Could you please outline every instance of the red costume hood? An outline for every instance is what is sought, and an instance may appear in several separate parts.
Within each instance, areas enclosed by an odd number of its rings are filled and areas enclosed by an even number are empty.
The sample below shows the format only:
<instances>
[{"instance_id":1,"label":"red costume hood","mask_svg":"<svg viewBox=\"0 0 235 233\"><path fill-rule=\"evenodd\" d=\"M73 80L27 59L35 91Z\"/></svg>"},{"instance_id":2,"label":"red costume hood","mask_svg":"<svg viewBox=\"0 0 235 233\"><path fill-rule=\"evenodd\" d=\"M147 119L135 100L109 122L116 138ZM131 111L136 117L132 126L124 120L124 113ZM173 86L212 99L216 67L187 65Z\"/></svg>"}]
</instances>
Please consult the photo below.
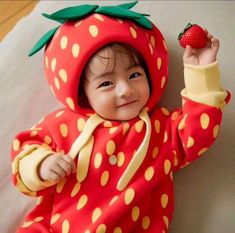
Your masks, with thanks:
<instances>
[{"instance_id":1,"label":"red costume hood","mask_svg":"<svg viewBox=\"0 0 235 233\"><path fill-rule=\"evenodd\" d=\"M78 93L80 80L84 67L97 50L108 44L114 42L128 44L138 51L143 58L147 66L151 82L151 95L146 106L149 112L153 110L160 98L167 83L168 69L168 59L167 48L163 36L156 26L150 23L152 28L146 28L132 20L113 16L109 16L99 13L93 13L78 20L69 20L64 22L57 30L52 39L45 49L45 55L44 60L46 77L50 87L57 99L61 101L64 105L74 111L84 114L93 113L93 110L81 108L78 104Z\"/></svg>"}]
</instances>

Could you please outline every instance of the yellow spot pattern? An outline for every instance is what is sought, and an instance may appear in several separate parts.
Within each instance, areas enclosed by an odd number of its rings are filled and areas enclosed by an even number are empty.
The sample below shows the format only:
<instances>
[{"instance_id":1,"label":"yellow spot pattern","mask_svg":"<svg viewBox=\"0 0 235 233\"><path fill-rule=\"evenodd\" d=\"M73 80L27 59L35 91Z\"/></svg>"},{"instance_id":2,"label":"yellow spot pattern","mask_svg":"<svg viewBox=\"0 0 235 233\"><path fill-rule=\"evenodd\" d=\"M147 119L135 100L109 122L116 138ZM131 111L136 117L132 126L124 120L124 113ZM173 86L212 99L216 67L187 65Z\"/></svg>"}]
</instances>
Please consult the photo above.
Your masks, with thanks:
<instances>
[{"instance_id":1,"label":"yellow spot pattern","mask_svg":"<svg viewBox=\"0 0 235 233\"><path fill-rule=\"evenodd\" d=\"M153 178L154 174L154 169L151 165L150 167L146 169L144 176L147 181L149 181Z\"/></svg>"},{"instance_id":2,"label":"yellow spot pattern","mask_svg":"<svg viewBox=\"0 0 235 233\"><path fill-rule=\"evenodd\" d=\"M83 208L84 208L84 207L87 203L88 202L88 198L87 195L83 194L80 198L77 205L77 210L79 210Z\"/></svg>"},{"instance_id":3,"label":"yellow spot pattern","mask_svg":"<svg viewBox=\"0 0 235 233\"><path fill-rule=\"evenodd\" d=\"M44 137L44 142L49 145L52 141L51 137L47 136Z\"/></svg>"},{"instance_id":4,"label":"yellow spot pattern","mask_svg":"<svg viewBox=\"0 0 235 233\"><path fill-rule=\"evenodd\" d=\"M101 215L102 213L101 209L97 207L93 212L92 215L92 223L95 223Z\"/></svg>"},{"instance_id":5,"label":"yellow spot pattern","mask_svg":"<svg viewBox=\"0 0 235 233\"><path fill-rule=\"evenodd\" d=\"M127 123L124 123L123 128L123 135L125 135L129 129L130 127L131 126Z\"/></svg>"},{"instance_id":6,"label":"yellow spot pattern","mask_svg":"<svg viewBox=\"0 0 235 233\"><path fill-rule=\"evenodd\" d=\"M71 193L71 197L72 197L76 196L80 189L81 185L80 183L76 183L73 188L72 192Z\"/></svg>"},{"instance_id":7,"label":"yellow spot pattern","mask_svg":"<svg viewBox=\"0 0 235 233\"><path fill-rule=\"evenodd\" d=\"M144 123L142 120L139 121L135 123L135 128L138 134L139 133L142 131L142 130Z\"/></svg>"},{"instance_id":8,"label":"yellow spot pattern","mask_svg":"<svg viewBox=\"0 0 235 233\"><path fill-rule=\"evenodd\" d=\"M135 194L135 192L133 188L129 188L125 193L125 195L124 200L126 205L128 205L133 201Z\"/></svg>"},{"instance_id":9,"label":"yellow spot pattern","mask_svg":"<svg viewBox=\"0 0 235 233\"><path fill-rule=\"evenodd\" d=\"M70 108L70 109L74 110L74 108L75 108L73 99L69 97L67 97L66 100L66 102Z\"/></svg>"},{"instance_id":10,"label":"yellow spot pattern","mask_svg":"<svg viewBox=\"0 0 235 233\"><path fill-rule=\"evenodd\" d=\"M68 133L68 126L65 124L61 124L60 127L60 132L63 138L64 136L64 138L67 137Z\"/></svg>"},{"instance_id":11,"label":"yellow spot pattern","mask_svg":"<svg viewBox=\"0 0 235 233\"><path fill-rule=\"evenodd\" d=\"M133 38L136 39L137 38L137 34L136 30L132 27L130 27L130 31Z\"/></svg>"},{"instance_id":12,"label":"yellow spot pattern","mask_svg":"<svg viewBox=\"0 0 235 233\"><path fill-rule=\"evenodd\" d=\"M145 231L146 230L149 228L150 224L150 218L147 216L145 216L142 220L142 227Z\"/></svg>"},{"instance_id":13,"label":"yellow spot pattern","mask_svg":"<svg viewBox=\"0 0 235 233\"><path fill-rule=\"evenodd\" d=\"M157 60L157 66L158 70L160 70L162 63L162 61L160 57L158 57Z\"/></svg>"},{"instance_id":14,"label":"yellow spot pattern","mask_svg":"<svg viewBox=\"0 0 235 233\"><path fill-rule=\"evenodd\" d=\"M165 160L164 165L164 171L166 175L168 175L170 171L171 167L171 162L169 160Z\"/></svg>"},{"instance_id":15,"label":"yellow spot pattern","mask_svg":"<svg viewBox=\"0 0 235 233\"><path fill-rule=\"evenodd\" d=\"M101 224L97 227L96 232L97 233L105 233L107 228L105 224Z\"/></svg>"},{"instance_id":16,"label":"yellow spot pattern","mask_svg":"<svg viewBox=\"0 0 235 233\"><path fill-rule=\"evenodd\" d=\"M114 196L109 203L110 206L114 204L118 199L118 196Z\"/></svg>"},{"instance_id":17,"label":"yellow spot pattern","mask_svg":"<svg viewBox=\"0 0 235 233\"><path fill-rule=\"evenodd\" d=\"M118 167L119 167L123 166L125 159L125 154L123 152L119 152L117 155L117 163Z\"/></svg>"},{"instance_id":18,"label":"yellow spot pattern","mask_svg":"<svg viewBox=\"0 0 235 233\"><path fill-rule=\"evenodd\" d=\"M57 77L55 77L54 80L55 85L57 90L61 89L60 88L60 84L59 81Z\"/></svg>"},{"instance_id":19,"label":"yellow spot pattern","mask_svg":"<svg viewBox=\"0 0 235 233\"><path fill-rule=\"evenodd\" d=\"M98 169L101 165L102 161L102 157L101 153L97 153L95 156L94 163L95 168Z\"/></svg>"},{"instance_id":20,"label":"yellow spot pattern","mask_svg":"<svg viewBox=\"0 0 235 233\"><path fill-rule=\"evenodd\" d=\"M115 142L113 140L109 140L106 146L106 151L108 155L112 155L114 152L116 148Z\"/></svg>"},{"instance_id":21,"label":"yellow spot pattern","mask_svg":"<svg viewBox=\"0 0 235 233\"><path fill-rule=\"evenodd\" d=\"M68 220L66 218L63 222L62 227L62 233L68 233L70 228L70 224Z\"/></svg>"},{"instance_id":22,"label":"yellow spot pattern","mask_svg":"<svg viewBox=\"0 0 235 233\"><path fill-rule=\"evenodd\" d=\"M62 48L63 50L66 49L68 42L68 37L67 36L63 36L60 41L61 50Z\"/></svg>"},{"instance_id":23,"label":"yellow spot pattern","mask_svg":"<svg viewBox=\"0 0 235 233\"><path fill-rule=\"evenodd\" d=\"M56 213L58 214L53 215L51 219L51 222L49 223L54 224L59 220L60 217L60 214Z\"/></svg>"},{"instance_id":24,"label":"yellow spot pattern","mask_svg":"<svg viewBox=\"0 0 235 233\"><path fill-rule=\"evenodd\" d=\"M200 118L200 122L201 126L203 129L207 129L209 125L210 119L208 115L209 114L203 113Z\"/></svg>"},{"instance_id":25,"label":"yellow spot pattern","mask_svg":"<svg viewBox=\"0 0 235 233\"><path fill-rule=\"evenodd\" d=\"M66 182L66 178L64 178L61 180L60 181L57 185L56 187L56 191L57 193L61 193Z\"/></svg>"},{"instance_id":26,"label":"yellow spot pattern","mask_svg":"<svg viewBox=\"0 0 235 233\"><path fill-rule=\"evenodd\" d=\"M106 186L109 179L109 173L107 170L102 173L100 182L102 187Z\"/></svg>"},{"instance_id":27,"label":"yellow spot pattern","mask_svg":"<svg viewBox=\"0 0 235 233\"><path fill-rule=\"evenodd\" d=\"M153 159L155 159L157 157L159 150L159 148L158 147L154 147L152 154Z\"/></svg>"},{"instance_id":28,"label":"yellow spot pattern","mask_svg":"<svg viewBox=\"0 0 235 233\"><path fill-rule=\"evenodd\" d=\"M203 148L198 152L198 156L200 156L209 148Z\"/></svg>"},{"instance_id":29,"label":"yellow spot pattern","mask_svg":"<svg viewBox=\"0 0 235 233\"><path fill-rule=\"evenodd\" d=\"M132 210L131 217L132 215L132 219L135 223L138 219L140 214L140 210L138 206L134 206Z\"/></svg>"},{"instance_id":30,"label":"yellow spot pattern","mask_svg":"<svg viewBox=\"0 0 235 233\"><path fill-rule=\"evenodd\" d=\"M167 216L163 216L163 219L167 229L169 228L169 220Z\"/></svg>"},{"instance_id":31,"label":"yellow spot pattern","mask_svg":"<svg viewBox=\"0 0 235 233\"><path fill-rule=\"evenodd\" d=\"M163 143L166 143L168 139L168 134L166 130L164 133L164 136Z\"/></svg>"},{"instance_id":32,"label":"yellow spot pattern","mask_svg":"<svg viewBox=\"0 0 235 233\"><path fill-rule=\"evenodd\" d=\"M60 69L59 74L60 79L61 78L64 83L67 83L67 74L66 70L62 69Z\"/></svg>"},{"instance_id":33,"label":"yellow spot pattern","mask_svg":"<svg viewBox=\"0 0 235 233\"><path fill-rule=\"evenodd\" d=\"M217 125L213 128L213 136L215 139L218 135L220 127L221 126Z\"/></svg>"},{"instance_id":34,"label":"yellow spot pattern","mask_svg":"<svg viewBox=\"0 0 235 233\"><path fill-rule=\"evenodd\" d=\"M116 227L113 232L114 233L122 233L122 229L120 227Z\"/></svg>"},{"instance_id":35,"label":"yellow spot pattern","mask_svg":"<svg viewBox=\"0 0 235 233\"><path fill-rule=\"evenodd\" d=\"M81 132L84 128L85 124L85 120L83 118L79 118L77 122L77 127L79 132Z\"/></svg>"},{"instance_id":36,"label":"yellow spot pattern","mask_svg":"<svg viewBox=\"0 0 235 233\"><path fill-rule=\"evenodd\" d=\"M162 89L165 85L166 81L166 77L164 76L163 75L161 82L161 87Z\"/></svg>"},{"instance_id":37,"label":"yellow spot pattern","mask_svg":"<svg viewBox=\"0 0 235 233\"><path fill-rule=\"evenodd\" d=\"M79 44L75 43L72 47L72 54L74 58L77 58L80 52L80 48Z\"/></svg>"},{"instance_id":38,"label":"yellow spot pattern","mask_svg":"<svg viewBox=\"0 0 235 233\"><path fill-rule=\"evenodd\" d=\"M160 121L159 120L155 120L155 130L158 135L160 132Z\"/></svg>"},{"instance_id":39,"label":"yellow spot pattern","mask_svg":"<svg viewBox=\"0 0 235 233\"><path fill-rule=\"evenodd\" d=\"M168 203L168 195L167 194L163 194L161 197L161 204L164 209L165 209Z\"/></svg>"},{"instance_id":40,"label":"yellow spot pattern","mask_svg":"<svg viewBox=\"0 0 235 233\"><path fill-rule=\"evenodd\" d=\"M99 33L99 30L97 26L95 25L91 25L89 28L89 32L92 37L97 37Z\"/></svg>"},{"instance_id":41,"label":"yellow spot pattern","mask_svg":"<svg viewBox=\"0 0 235 233\"><path fill-rule=\"evenodd\" d=\"M51 62L51 70L54 72L56 68L56 64L57 62L56 58L53 58Z\"/></svg>"},{"instance_id":42,"label":"yellow spot pattern","mask_svg":"<svg viewBox=\"0 0 235 233\"><path fill-rule=\"evenodd\" d=\"M187 148L188 148L192 147L195 143L195 142L193 138L189 136L188 139L187 144Z\"/></svg>"}]
</instances>

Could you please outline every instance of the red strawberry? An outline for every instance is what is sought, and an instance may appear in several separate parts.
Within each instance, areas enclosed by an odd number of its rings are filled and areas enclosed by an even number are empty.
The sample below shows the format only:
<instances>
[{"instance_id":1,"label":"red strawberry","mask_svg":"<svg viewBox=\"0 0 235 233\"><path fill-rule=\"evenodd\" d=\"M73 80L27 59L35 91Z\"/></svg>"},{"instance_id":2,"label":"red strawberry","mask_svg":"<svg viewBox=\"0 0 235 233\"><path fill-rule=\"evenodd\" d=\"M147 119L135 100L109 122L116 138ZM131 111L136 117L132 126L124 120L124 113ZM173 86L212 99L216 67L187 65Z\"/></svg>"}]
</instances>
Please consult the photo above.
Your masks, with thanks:
<instances>
[{"instance_id":1,"label":"red strawberry","mask_svg":"<svg viewBox=\"0 0 235 233\"><path fill-rule=\"evenodd\" d=\"M207 36L205 32L199 25L195 24L191 24L189 23L185 28L183 32L179 34L178 39L182 47L184 48L187 46L185 45L189 45L193 48L202 48L206 46L208 41Z\"/></svg>"}]
</instances>

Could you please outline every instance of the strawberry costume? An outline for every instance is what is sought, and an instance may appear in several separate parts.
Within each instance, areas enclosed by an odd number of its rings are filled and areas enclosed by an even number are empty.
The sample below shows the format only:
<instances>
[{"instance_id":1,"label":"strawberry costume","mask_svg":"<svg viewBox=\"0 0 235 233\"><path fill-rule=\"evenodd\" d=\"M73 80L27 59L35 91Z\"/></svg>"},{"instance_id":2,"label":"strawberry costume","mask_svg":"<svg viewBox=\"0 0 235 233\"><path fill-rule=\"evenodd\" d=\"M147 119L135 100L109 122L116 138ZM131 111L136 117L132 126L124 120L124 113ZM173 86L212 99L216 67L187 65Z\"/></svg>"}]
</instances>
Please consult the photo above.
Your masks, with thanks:
<instances>
[{"instance_id":1,"label":"strawberry costume","mask_svg":"<svg viewBox=\"0 0 235 233\"><path fill-rule=\"evenodd\" d=\"M167 48L161 32L141 14L129 10L136 3L129 3L111 7L100 7L96 5L86 5L64 9L46 17L60 22L62 25L48 32L35 47L31 55L46 45L44 60L46 77L50 87L56 97L66 106L48 115L40 122L29 130L20 133L13 142L12 156L13 181L22 193L35 197L39 197L39 202L30 214L26 218L18 232L50 232L75 233L133 232L138 233L142 232L167 233L173 210L173 173L200 157L212 144L218 135L222 116L222 107L229 101L229 94L220 87L218 66L216 62L207 66L199 67L185 64L185 79L186 87L182 92L183 103L182 108L169 112L164 108L157 108L156 104L163 93L167 81L168 63ZM92 109L79 106L78 93L79 85L83 70L86 64L95 52L106 45L113 42L127 44L136 49L144 59L147 65L151 82L151 94L145 108L139 114L136 118L128 121L111 121L103 119L95 113ZM56 184L41 180L37 173L40 162L56 152L61 152L74 159L77 166L77 172L66 177Z\"/></svg>"}]
</instances>

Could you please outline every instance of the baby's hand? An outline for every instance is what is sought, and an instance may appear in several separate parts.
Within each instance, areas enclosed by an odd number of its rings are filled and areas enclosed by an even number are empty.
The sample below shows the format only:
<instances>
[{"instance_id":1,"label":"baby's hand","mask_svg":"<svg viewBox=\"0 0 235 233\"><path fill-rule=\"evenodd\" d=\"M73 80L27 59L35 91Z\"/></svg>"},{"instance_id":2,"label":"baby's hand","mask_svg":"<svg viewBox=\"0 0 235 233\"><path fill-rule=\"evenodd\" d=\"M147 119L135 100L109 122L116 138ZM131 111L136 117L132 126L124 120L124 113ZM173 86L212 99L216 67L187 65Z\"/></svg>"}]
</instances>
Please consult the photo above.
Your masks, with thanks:
<instances>
[{"instance_id":1,"label":"baby's hand","mask_svg":"<svg viewBox=\"0 0 235 233\"><path fill-rule=\"evenodd\" d=\"M219 44L220 46L219 40L215 38L210 34L209 34L207 30L205 28L205 32L207 35L208 41L207 46L201 49L194 49L187 45L184 53L183 60L185 64L202 66L205 65L207 65L216 61L217 54L219 49Z\"/></svg>"},{"instance_id":2,"label":"baby's hand","mask_svg":"<svg viewBox=\"0 0 235 233\"><path fill-rule=\"evenodd\" d=\"M42 180L47 181L53 182L57 182L66 176L70 175L71 173L75 173L76 171L76 167L74 162L72 158L63 154L59 153L57 153L48 157L44 160L42 162L40 165L38 170L39 176Z\"/></svg>"}]
</instances>

